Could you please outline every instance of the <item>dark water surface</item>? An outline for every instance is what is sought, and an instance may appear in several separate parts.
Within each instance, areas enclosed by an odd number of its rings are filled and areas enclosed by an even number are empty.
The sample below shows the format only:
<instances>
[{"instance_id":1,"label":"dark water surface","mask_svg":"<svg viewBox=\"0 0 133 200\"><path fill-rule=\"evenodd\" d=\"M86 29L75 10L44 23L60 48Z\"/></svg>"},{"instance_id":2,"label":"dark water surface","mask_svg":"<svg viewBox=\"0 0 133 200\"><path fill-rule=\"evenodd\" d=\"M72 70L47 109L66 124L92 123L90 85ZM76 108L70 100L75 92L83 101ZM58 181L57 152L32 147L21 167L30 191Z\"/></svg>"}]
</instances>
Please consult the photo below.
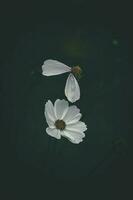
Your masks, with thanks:
<instances>
[{"instance_id":1,"label":"dark water surface","mask_svg":"<svg viewBox=\"0 0 133 200\"><path fill-rule=\"evenodd\" d=\"M5 149L4 164L4 172L3 184L9 189L10 193L15 192L20 200L25 193L29 199L36 194L36 200L39 194L43 196L47 199L60 198L67 199L71 197L82 199L87 195L96 199L102 194L111 199L112 185L114 186L113 191L117 190L117 184L120 184L120 178L126 167L128 140L127 130L126 109L124 106L126 99L124 95L123 87L127 74L128 57L127 42L124 35L110 28L98 25L96 26L89 26L89 24L65 24L57 22L51 23L37 24L31 29L26 28L13 36L14 46L10 40L11 50L7 51L7 58L3 61L1 94L3 101L3 129L5 133L4 137L9 143ZM83 115L82 120L86 123L88 127L84 141L78 145L74 145L64 138L57 140L47 135L45 130L47 126L44 115L44 106L48 98L54 102L57 98L64 99L64 87L68 74L58 76L48 77L41 76L41 66L45 60L50 58L58 60L70 66L79 65L83 70L83 75L79 83L81 91L81 100L75 103L80 108ZM123 175L123 182L127 176ZM123 166L122 170L119 166Z\"/></svg>"}]
</instances>

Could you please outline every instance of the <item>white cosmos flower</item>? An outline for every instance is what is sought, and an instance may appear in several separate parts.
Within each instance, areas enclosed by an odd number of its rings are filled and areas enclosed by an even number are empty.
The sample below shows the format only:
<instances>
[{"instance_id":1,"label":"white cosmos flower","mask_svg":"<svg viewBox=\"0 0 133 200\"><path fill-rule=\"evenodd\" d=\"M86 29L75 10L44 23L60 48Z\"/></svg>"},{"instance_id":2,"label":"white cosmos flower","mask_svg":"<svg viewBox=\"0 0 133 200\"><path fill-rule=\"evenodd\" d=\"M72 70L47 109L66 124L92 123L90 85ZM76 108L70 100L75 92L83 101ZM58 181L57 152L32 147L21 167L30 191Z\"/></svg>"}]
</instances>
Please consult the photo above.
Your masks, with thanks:
<instances>
[{"instance_id":1,"label":"white cosmos flower","mask_svg":"<svg viewBox=\"0 0 133 200\"><path fill-rule=\"evenodd\" d=\"M46 76L50 76L62 74L68 72L70 73L67 79L65 87L65 94L68 100L73 103L74 102L80 99L80 90L78 82L75 77L75 76L79 76L81 72L81 68L78 66L72 67L72 68L58 61L49 59L47 60L46 60L42 66L42 74Z\"/></svg>"},{"instance_id":2,"label":"white cosmos flower","mask_svg":"<svg viewBox=\"0 0 133 200\"><path fill-rule=\"evenodd\" d=\"M61 135L62 136L66 138L70 141L75 144L78 144L83 141L83 139L85 136L84 131L88 130L87 129L87 127L85 123L81 121L78 120L80 120L82 115L81 115L80 111L75 105L69 106L68 101L64 100L57 99L54 104L54 106L50 100L47 101L45 105L45 115L47 123L49 127L47 128L46 129L47 134L57 139L61 139Z\"/></svg>"}]
</instances>

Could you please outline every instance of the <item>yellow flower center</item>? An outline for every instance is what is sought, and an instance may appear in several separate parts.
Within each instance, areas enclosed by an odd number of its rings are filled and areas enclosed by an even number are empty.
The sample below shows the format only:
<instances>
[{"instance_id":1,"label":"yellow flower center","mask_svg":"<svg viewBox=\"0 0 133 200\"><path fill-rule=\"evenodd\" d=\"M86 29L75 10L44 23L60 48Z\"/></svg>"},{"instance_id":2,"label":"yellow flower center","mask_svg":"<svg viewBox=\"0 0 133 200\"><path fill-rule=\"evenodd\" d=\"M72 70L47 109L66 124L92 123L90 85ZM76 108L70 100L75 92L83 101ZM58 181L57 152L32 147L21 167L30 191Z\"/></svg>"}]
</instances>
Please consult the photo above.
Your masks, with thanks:
<instances>
[{"instance_id":1,"label":"yellow flower center","mask_svg":"<svg viewBox=\"0 0 133 200\"><path fill-rule=\"evenodd\" d=\"M66 126L65 122L62 120L57 120L55 123L56 128L62 130L64 130Z\"/></svg>"}]
</instances>

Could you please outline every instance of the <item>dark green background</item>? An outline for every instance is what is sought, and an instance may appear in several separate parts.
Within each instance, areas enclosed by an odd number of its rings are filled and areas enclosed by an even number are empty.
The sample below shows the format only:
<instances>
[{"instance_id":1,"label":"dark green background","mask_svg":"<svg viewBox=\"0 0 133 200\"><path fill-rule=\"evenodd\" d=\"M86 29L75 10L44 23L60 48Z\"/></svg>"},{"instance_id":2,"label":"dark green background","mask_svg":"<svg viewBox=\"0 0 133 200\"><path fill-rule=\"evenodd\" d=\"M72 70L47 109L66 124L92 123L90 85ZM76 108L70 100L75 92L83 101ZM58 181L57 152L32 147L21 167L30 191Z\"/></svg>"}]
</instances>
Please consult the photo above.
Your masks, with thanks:
<instances>
[{"instance_id":1,"label":"dark green background","mask_svg":"<svg viewBox=\"0 0 133 200\"><path fill-rule=\"evenodd\" d=\"M84 198L96 199L103 198L110 199L114 198L118 199L126 193L125 188L129 178L129 172L131 168L129 164L130 157L128 156L129 136L127 130L128 119L127 118L127 96L127 84L128 68L129 64L128 59L128 46L130 39L131 30L130 21L130 6L124 5L117 3L105 4L97 3L90 4L85 1L60 2L45 2L42 4L24 4L4 5L3 8L1 28L1 82L2 129L1 133L2 139L2 153L1 166L3 191L8 195L14 196L18 199L33 198L38 199L40 195L45 199L53 199ZM75 103L80 108L83 115L82 120L86 122L88 129L83 143L75 145L64 139L58 141L48 136L45 131L47 125L43 114L45 102L50 99L54 102L57 98L64 99L64 90L67 74L51 77L45 77L41 75L41 66L45 59L49 58L59 60L70 66L78 64L83 68L83 76L79 83L81 90L81 100Z\"/></svg>"}]
</instances>

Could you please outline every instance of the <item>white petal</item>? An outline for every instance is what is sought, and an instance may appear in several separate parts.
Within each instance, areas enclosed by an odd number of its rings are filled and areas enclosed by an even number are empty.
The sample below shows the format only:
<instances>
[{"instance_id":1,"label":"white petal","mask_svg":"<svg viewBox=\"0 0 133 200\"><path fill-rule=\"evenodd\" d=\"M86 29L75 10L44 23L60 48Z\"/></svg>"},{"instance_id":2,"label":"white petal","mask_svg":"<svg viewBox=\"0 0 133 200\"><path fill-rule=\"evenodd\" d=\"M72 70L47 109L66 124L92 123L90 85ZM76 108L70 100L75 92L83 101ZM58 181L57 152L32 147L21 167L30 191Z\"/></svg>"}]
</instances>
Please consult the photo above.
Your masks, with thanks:
<instances>
[{"instance_id":1,"label":"white petal","mask_svg":"<svg viewBox=\"0 0 133 200\"><path fill-rule=\"evenodd\" d=\"M47 134L57 139L60 139L61 137L60 130L55 129L57 128L52 129L50 128L46 128L46 130Z\"/></svg>"},{"instance_id":2,"label":"white petal","mask_svg":"<svg viewBox=\"0 0 133 200\"><path fill-rule=\"evenodd\" d=\"M74 102L80 99L80 90L79 85L76 79L72 73L70 73L67 79L65 89L65 94L68 100L73 103Z\"/></svg>"},{"instance_id":3,"label":"white petal","mask_svg":"<svg viewBox=\"0 0 133 200\"><path fill-rule=\"evenodd\" d=\"M83 132L87 130L87 127L85 123L80 121L74 124L67 125L66 129L72 131L79 132Z\"/></svg>"},{"instance_id":4,"label":"white petal","mask_svg":"<svg viewBox=\"0 0 133 200\"><path fill-rule=\"evenodd\" d=\"M71 68L64 64L58 61L49 59L47 60L46 60L42 66L42 74L46 76L51 76L60 74L68 72L72 71L71 70Z\"/></svg>"},{"instance_id":5,"label":"white petal","mask_svg":"<svg viewBox=\"0 0 133 200\"><path fill-rule=\"evenodd\" d=\"M78 114L72 119L67 122L68 125L71 124L77 123L81 118L82 116L82 114L80 113ZM65 120L64 119L64 121L65 121Z\"/></svg>"},{"instance_id":6,"label":"white petal","mask_svg":"<svg viewBox=\"0 0 133 200\"><path fill-rule=\"evenodd\" d=\"M54 108L57 119L63 119L63 118L67 112L68 108L68 106L69 106L67 101L63 99L63 100L58 99L55 101Z\"/></svg>"},{"instance_id":7,"label":"white petal","mask_svg":"<svg viewBox=\"0 0 133 200\"><path fill-rule=\"evenodd\" d=\"M83 141L83 134L81 133L76 132L67 130L63 130L61 133L61 135L68 139L70 141L75 144L78 144Z\"/></svg>"},{"instance_id":8,"label":"white petal","mask_svg":"<svg viewBox=\"0 0 133 200\"><path fill-rule=\"evenodd\" d=\"M55 122L57 119L55 115L54 108L52 103L49 99L48 101L45 105L45 112L48 113L44 115L46 116L47 115L49 119L53 122Z\"/></svg>"},{"instance_id":9,"label":"white petal","mask_svg":"<svg viewBox=\"0 0 133 200\"><path fill-rule=\"evenodd\" d=\"M76 123L78 120L79 122L79 120L81 117L80 109L76 108L78 107L74 105L75 106L71 106L69 107L67 112L63 119L67 124Z\"/></svg>"},{"instance_id":10,"label":"white petal","mask_svg":"<svg viewBox=\"0 0 133 200\"><path fill-rule=\"evenodd\" d=\"M50 128L55 128L54 121L50 119L50 118L46 111L45 110L45 115L46 121Z\"/></svg>"}]
</instances>

